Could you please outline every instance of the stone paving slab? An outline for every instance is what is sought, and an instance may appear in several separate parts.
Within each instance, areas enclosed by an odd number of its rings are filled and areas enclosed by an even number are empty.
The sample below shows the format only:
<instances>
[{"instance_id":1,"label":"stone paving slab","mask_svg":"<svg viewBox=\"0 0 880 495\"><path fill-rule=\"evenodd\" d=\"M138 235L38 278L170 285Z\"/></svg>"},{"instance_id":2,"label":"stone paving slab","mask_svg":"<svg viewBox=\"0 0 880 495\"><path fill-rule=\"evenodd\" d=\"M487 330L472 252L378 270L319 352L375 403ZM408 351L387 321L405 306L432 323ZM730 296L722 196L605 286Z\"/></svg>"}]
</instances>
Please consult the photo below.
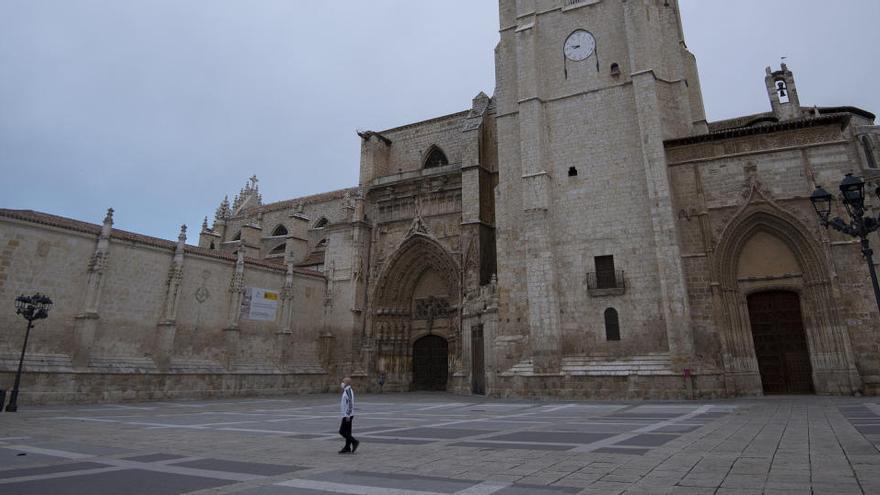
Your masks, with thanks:
<instances>
[{"instance_id":1,"label":"stone paving slab","mask_svg":"<svg viewBox=\"0 0 880 495\"><path fill-rule=\"evenodd\" d=\"M880 398L790 397L694 402L537 402L432 394L363 394L358 397L354 434L363 441L357 455L338 455L338 396L320 395L266 399L33 407L22 405L18 413L0 415L0 493L122 493L126 495L177 493L213 494L320 495L347 493L366 495L548 495L601 493L652 494L847 493L880 494Z\"/></svg>"},{"instance_id":2,"label":"stone paving slab","mask_svg":"<svg viewBox=\"0 0 880 495\"><path fill-rule=\"evenodd\" d=\"M0 479L16 478L21 477L28 477L37 475L70 472L106 467L102 464L87 462L71 462L73 463L55 464L46 466L6 470L0 471Z\"/></svg>"},{"instance_id":3,"label":"stone paving slab","mask_svg":"<svg viewBox=\"0 0 880 495\"><path fill-rule=\"evenodd\" d=\"M118 495L122 492L126 495L173 495L230 484L230 481L173 474L165 474L157 475L153 472L136 470L120 470L111 472L95 474L88 476L75 476L17 483L12 486L16 495L84 495Z\"/></svg>"}]
</instances>

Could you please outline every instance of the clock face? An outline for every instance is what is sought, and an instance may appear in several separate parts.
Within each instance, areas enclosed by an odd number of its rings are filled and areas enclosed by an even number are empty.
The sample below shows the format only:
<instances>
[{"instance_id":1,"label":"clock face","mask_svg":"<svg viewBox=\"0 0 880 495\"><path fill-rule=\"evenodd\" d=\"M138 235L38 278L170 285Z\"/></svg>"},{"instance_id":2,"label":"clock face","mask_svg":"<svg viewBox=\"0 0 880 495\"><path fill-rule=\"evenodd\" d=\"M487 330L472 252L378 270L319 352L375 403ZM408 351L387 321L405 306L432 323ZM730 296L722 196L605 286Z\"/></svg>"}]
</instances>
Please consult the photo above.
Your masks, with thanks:
<instances>
[{"instance_id":1,"label":"clock face","mask_svg":"<svg viewBox=\"0 0 880 495\"><path fill-rule=\"evenodd\" d=\"M590 57L595 50L596 44L595 39L592 34L584 30L575 30L566 40L564 46L564 53L567 58L573 61L581 61Z\"/></svg>"}]
</instances>

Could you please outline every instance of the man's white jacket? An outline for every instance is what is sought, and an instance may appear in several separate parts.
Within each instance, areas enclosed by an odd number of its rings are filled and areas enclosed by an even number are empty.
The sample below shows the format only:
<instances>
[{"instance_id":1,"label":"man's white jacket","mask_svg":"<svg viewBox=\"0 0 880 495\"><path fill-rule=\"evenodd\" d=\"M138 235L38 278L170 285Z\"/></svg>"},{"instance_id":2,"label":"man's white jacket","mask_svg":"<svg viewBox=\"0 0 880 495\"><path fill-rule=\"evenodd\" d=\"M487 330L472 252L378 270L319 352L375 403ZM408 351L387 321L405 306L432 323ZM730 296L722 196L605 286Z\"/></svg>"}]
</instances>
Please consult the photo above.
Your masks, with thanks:
<instances>
[{"instance_id":1,"label":"man's white jacket","mask_svg":"<svg viewBox=\"0 0 880 495\"><path fill-rule=\"evenodd\" d=\"M343 390L341 398L340 409L340 413L342 417L349 417L353 416L354 402L354 395L351 386L346 386Z\"/></svg>"}]
</instances>

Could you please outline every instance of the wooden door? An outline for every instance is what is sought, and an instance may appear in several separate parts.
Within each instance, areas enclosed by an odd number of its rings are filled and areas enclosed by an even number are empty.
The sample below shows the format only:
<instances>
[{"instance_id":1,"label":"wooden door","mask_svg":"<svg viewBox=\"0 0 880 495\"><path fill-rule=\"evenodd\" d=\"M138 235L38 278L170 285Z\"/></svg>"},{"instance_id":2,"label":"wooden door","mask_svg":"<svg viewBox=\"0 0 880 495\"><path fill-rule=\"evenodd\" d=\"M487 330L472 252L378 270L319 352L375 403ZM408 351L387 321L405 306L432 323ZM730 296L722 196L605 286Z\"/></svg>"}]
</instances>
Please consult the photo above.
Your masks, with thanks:
<instances>
[{"instance_id":1,"label":"wooden door","mask_svg":"<svg viewBox=\"0 0 880 495\"><path fill-rule=\"evenodd\" d=\"M471 347L472 369L472 393L481 395L485 395L485 375L484 352L484 348L483 325L477 325L472 327L471 332Z\"/></svg>"},{"instance_id":2,"label":"wooden door","mask_svg":"<svg viewBox=\"0 0 880 495\"><path fill-rule=\"evenodd\" d=\"M799 294L787 291L771 291L753 294L747 298L756 356L765 394L808 394L813 393L812 373L808 346L801 313Z\"/></svg>"},{"instance_id":3,"label":"wooden door","mask_svg":"<svg viewBox=\"0 0 880 495\"><path fill-rule=\"evenodd\" d=\"M416 341L413 348L413 390L430 390L445 391L447 387L448 371L448 344L446 340L436 335L428 335Z\"/></svg>"}]
</instances>

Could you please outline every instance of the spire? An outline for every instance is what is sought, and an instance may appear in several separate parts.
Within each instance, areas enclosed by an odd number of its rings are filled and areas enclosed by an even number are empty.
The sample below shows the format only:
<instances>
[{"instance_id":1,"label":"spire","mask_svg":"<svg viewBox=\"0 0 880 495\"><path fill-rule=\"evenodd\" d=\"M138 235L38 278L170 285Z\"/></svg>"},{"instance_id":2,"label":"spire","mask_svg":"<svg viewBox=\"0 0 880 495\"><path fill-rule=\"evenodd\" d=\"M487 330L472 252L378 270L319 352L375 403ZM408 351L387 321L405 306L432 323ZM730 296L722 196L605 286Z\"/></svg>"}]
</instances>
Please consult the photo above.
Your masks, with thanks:
<instances>
[{"instance_id":1,"label":"spire","mask_svg":"<svg viewBox=\"0 0 880 495\"><path fill-rule=\"evenodd\" d=\"M178 242L176 248L176 253L182 254L185 248L185 242L187 238L186 233L188 227L184 224L185 225L181 225L180 232L178 238Z\"/></svg>"},{"instance_id":2,"label":"spire","mask_svg":"<svg viewBox=\"0 0 880 495\"><path fill-rule=\"evenodd\" d=\"M249 208L257 207L262 205L262 198L259 192L258 182L259 182L255 174L249 178L245 185L235 197L232 208L232 215L236 216L242 211Z\"/></svg>"},{"instance_id":3,"label":"spire","mask_svg":"<svg viewBox=\"0 0 880 495\"><path fill-rule=\"evenodd\" d=\"M220 204L215 213L215 221L224 221L230 217L231 213L229 199L228 201L228 194Z\"/></svg>"},{"instance_id":4,"label":"spire","mask_svg":"<svg viewBox=\"0 0 880 495\"><path fill-rule=\"evenodd\" d=\"M112 228L113 222L114 208L109 208L103 222L101 233L100 237L104 239L109 239Z\"/></svg>"},{"instance_id":5,"label":"spire","mask_svg":"<svg viewBox=\"0 0 880 495\"><path fill-rule=\"evenodd\" d=\"M202 232L210 232L210 230L208 224L208 218L209 217L205 216L202 224L201 231Z\"/></svg>"}]
</instances>

